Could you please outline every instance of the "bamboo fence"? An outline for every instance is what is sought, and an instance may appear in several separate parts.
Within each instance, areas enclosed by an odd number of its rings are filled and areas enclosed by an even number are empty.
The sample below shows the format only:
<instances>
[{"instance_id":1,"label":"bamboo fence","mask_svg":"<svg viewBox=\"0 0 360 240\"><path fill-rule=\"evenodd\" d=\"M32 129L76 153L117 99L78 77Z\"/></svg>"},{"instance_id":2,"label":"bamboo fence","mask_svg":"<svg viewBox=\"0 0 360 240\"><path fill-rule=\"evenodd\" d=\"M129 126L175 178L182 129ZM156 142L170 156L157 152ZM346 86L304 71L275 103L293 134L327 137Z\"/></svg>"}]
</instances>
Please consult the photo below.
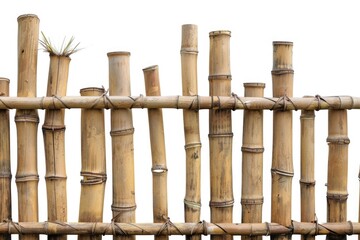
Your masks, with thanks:
<instances>
[{"instance_id":1,"label":"bamboo fence","mask_svg":"<svg viewBox=\"0 0 360 240\"><path fill-rule=\"evenodd\" d=\"M319 96L293 97L293 75L292 58L293 44L289 42L273 42L272 97L264 97L264 83L246 83L244 97L231 92L230 49L230 31L223 30L210 32L209 71L209 96L198 96L197 73L198 40L197 25L182 25L181 58L182 96L161 96L158 65L143 69L145 82L146 96L131 96L130 85L130 52L111 52L107 54L109 62L109 93L103 88L82 88L79 96L66 96L66 90L70 58L50 55L50 63L47 94L43 97L36 97L36 79L39 26L39 17L29 14L18 17L18 85L16 98L9 96L9 79L0 78L0 215L0 239L10 239L12 234L18 234L22 240L37 240L42 233L53 239L64 239L69 235L77 235L79 239L101 239L101 235L111 235L117 239L135 239L135 235L153 235L157 240L168 239L170 235L184 235L188 239L196 240L210 234L212 239L231 239L236 235L241 235L243 239L260 239L264 236L269 236L273 239L290 239L292 235L302 235L302 239L314 240L316 235L326 235L328 240L345 239L347 235L360 234L360 223L347 221L348 175L348 148L347 109L360 109L360 97L346 96ZM164 125L162 111L168 108L183 109L185 145L186 185L184 203L185 222L171 222L168 214L167 169ZM137 223L135 214L134 129L131 111L136 108L147 108L152 159L153 223ZM64 112L74 108L81 109L81 189L78 222L67 222L67 197L65 163ZM326 110L328 114L328 139L327 222L319 223L315 215L315 111ZM236 110L243 110L242 167L241 223L233 222L233 191L232 152L233 147L232 114ZM210 221L201 220L201 194L200 188L201 154L199 110L208 110L209 114ZM265 110L273 111L273 130L271 178L271 222L263 222L263 174L263 114ZM46 183L48 202L48 221L39 221L38 208L37 135L39 119L38 110L45 110L43 129L46 165ZM293 110L301 110L300 169L301 217L300 223L292 219L293 151ZM103 222L106 174L105 109L111 109L112 171L112 222ZM12 221L11 189L10 132L9 113L13 108L16 112L15 121L17 132L17 167L15 179L18 196L18 222Z\"/></svg>"}]
</instances>

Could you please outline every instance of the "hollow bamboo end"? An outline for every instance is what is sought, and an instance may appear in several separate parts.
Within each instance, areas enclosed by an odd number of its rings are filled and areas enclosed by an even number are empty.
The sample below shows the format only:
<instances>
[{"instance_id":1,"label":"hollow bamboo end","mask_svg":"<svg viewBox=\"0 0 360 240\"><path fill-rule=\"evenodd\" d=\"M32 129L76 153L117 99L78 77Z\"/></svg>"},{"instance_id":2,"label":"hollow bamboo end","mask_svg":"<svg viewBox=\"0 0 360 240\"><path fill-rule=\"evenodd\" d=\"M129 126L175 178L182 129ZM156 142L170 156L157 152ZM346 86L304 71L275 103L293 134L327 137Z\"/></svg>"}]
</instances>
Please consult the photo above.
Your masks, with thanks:
<instances>
[{"instance_id":1,"label":"hollow bamboo end","mask_svg":"<svg viewBox=\"0 0 360 240\"><path fill-rule=\"evenodd\" d=\"M104 88L94 87L86 87L88 88L84 88L80 89L80 92L81 96L94 96L103 94L105 92Z\"/></svg>"},{"instance_id":2,"label":"hollow bamboo end","mask_svg":"<svg viewBox=\"0 0 360 240\"><path fill-rule=\"evenodd\" d=\"M144 72L151 71L158 69L158 65L153 65L148 67L147 67L143 69Z\"/></svg>"},{"instance_id":3,"label":"hollow bamboo end","mask_svg":"<svg viewBox=\"0 0 360 240\"><path fill-rule=\"evenodd\" d=\"M34 14L22 14L24 15L20 15L17 19L18 23L19 22L25 19L32 18L39 20L38 16Z\"/></svg>"},{"instance_id":4,"label":"hollow bamboo end","mask_svg":"<svg viewBox=\"0 0 360 240\"><path fill-rule=\"evenodd\" d=\"M209 37L214 37L220 35L226 35L231 36L231 31L227 30L219 30L215 31L211 31L209 34Z\"/></svg>"},{"instance_id":5,"label":"hollow bamboo end","mask_svg":"<svg viewBox=\"0 0 360 240\"><path fill-rule=\"evenodd\" d=\"M289 41L273 41L273 46L280 45L284 45L293 46L293 42Z\"/></svg>"},{"instance_id":6,"label":"hollow bamboo end","mask_svg":"<svg viewBox=\"0 0 360 240\"><path fill-rule=\"evenodd\" d=\"M252 88L250 87L257 88L265 88L266 83L265 85L265 83L255 82L247 82L249 83L245 83L242 85L246 88Z\"/></svg>"},{"instance_id":7,"label":"hollow bamboo end","mask_svg":"<svg viewBox=\"0 0 360 240\"><path fill-rule=\"evenodd\" d=\"M124 51L116 51L114 52L108 52L107 55L108 57L117 56L130 56L131 54L130 52Z\"/></svg>"}]
</instances>

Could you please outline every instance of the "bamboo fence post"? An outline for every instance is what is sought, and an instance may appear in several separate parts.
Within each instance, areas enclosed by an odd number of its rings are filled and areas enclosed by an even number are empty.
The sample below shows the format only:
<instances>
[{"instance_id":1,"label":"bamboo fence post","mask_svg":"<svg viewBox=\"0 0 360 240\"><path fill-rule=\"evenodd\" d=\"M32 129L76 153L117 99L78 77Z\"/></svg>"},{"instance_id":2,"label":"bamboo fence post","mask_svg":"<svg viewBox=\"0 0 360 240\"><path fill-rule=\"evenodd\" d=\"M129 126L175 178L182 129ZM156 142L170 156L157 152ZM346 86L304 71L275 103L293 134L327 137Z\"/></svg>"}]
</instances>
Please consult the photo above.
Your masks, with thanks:
<instances>
[{"instance_id":1,"label":"bamboo fence post","mask_svg":"<svg viewBox=\"0 0 360 240\"><path fill-rule=\"evenodd\" d=\"M242 151L242 195L241 199L242 209L242 223L262 223L262 209L264 197L263 196L263 154L264 150L263 141L263 110L244 110L243 120L243 145L241 149ZM264 83L244 83L246 97L263 97L265 85ZM242 240L261 240L262 236L242 236Z\"/></svg>"},{"instance_id":2,"label":"bamboo fence post","mask_svg":"<svg viewBox=\"0 0 360 240\"><path fill-rule=\"evenodd\" d=\"M302 110L300 118L301 130L301 136L300 142L301 146L300 159L301 157L300 176L300 186L301 208L301 222L315 222L315 191L314 162L314 140L315 136L314 127L314 123L315 115L314 110ZM316 238L314 236L302 235L302 240L313 240Z\"/></svg>"},{"instance_id":3,"label":"bamboo fence post","mask_svg":"<svg viewBox=\"0 0 360 240\"><path fill-rule=\"evenodd\" d=\"M45 177L47 190L48 208L48 221L54 221L67 222L67 197L65 152L65 130L64 119L65 109L49 109L45 111L45 116L44 123L42 127L43 132L46 166L46 175ZM46 96L53 96L60 97L66 95L70 58L71 57L61 56L50 54L50 61L47 91ZM61 240L67 239L67 235L51 235L48 239Z\"/></svg>"},{"instance_id":4,"label":"bamboo fence post","mask_svg":"<svg viewBox=\"0 0 360 240\"><path fill-rule=\"evenodd\" d=\"M150 135L152 162L153 188L153 217L154 223L166 222L168 218L167 188L167 172L166 155L164 133L162 109L148 109L148 116ZM147 96L161 96L158 65L156 65L143 69L146 93ZM155 240L164 240L168 239L168 235L162 236L155 236Z\"/></svg>"},{"instance_id":5,"label":"bamboo fence post","mask_svg":"<svg viewBox=\"0 0 360 240\"><path fill-rule=\"evenodd\" d=\"M132 118L132 109L111 109L111 127L112 151L113 201L112 205L113 217L113 221L120 222L135 223L135 211L136 207L135 196L134 161L134 145L133 140L134 130ZM112 52L107 54L109 61L109 92L110 96L131 96L130 79L130 52ZM135 236L114 236L114 239L135 239Z\"/></svg>"},{"instance_id":6,"label":"bamboo fence post","mask_svg":"<svg viewBox=\"0 0 360 240\"><path fill-rule=\"evenodd\" d=\"M9 110L0 110L0 200L0 222L8 221L12 219L11 206L11 172L10 149L10 133ZM9 96L9 85L10 81L6 78L0 78L0 96ZM11 234L0 234L0 240L6 240L11 239Z\"/></svg>"},{"instance_id":7,"label":"bamboo fence post","mask_svg":"<svg viewBox=\"0 0 360 240\"><path fill-rule=\"evenodd\" d=\"M80 199L79 222L102 222L103 218L104 195L105 191L106 175L105 131L104 114L104 109L81 109L81 174L83 178L81 181L81 194ZM82 88L80 91L81 96L97 96L102 97L104 93L104 89L100 88L90 88ZM94 238L101 239L101 235L92 236L91 234L86 236L78 236L80 240L89 240Z\"/></svg>"},{"instance_id":8,"label":"bamboo fence post","mask_svg":"<svg viewBox=\"0 0 360 240\"><path fill-rule=\"evenodd\" d=\"M15 116L15 121L17 129L17 163L16 182L18 193L18 209L19 221L30 222L38 222L38 183L39 179L37 167L37 134L39 119L37 110L27 110L17 109ZM38 48L39 28L39 18L35 15L22 15L18 17L18 82L17 97L36 97L37 63ZM25 240L35 240L39 239L39 235L35 234L19 235L20 239Z\"/></svg>"},{"instance_id":9,"label":"bamboo fence post","mask_svg":"<svg viewBox=\"0 0 360 240\"><path fill-rule=\"evenodd\" d=\"M199 114L198 110L190 110L184 109L183 112L184 130L185 140L186 162L186 191L184 200L185 222L200 222L201 204L201 145L199 127ZM197 25L188 24L182 26L181 60L182 72L182 94L186 96L198 95L197 72L198 38ZM187 239L197 240L201 238L199 234L196 236L187 236Z\"/></svg>"},{"instance_id":10,"label":"bamboo fence post","mask_svg":"<svg viewBox=\"0 0 360 240\"><path fill-rule=\"evenodd\" d=\"M348 167L348 146L350 141L348 137L347 120L347 110L328 110L328 136L327 141L329 146L328 167L327 192L327 222L345 222L347 218L347 202L348 194L347 189ZM331 234L327 235L327 240L333 240L346 239L346 235L338 235Z\"/></svg>"},{"instance_id":11,"label":"bamboo fence post","mask_svg":"<svg viewBox=\"0 0 360 240\"><path fill-rule=\"evenodd\" d=\"M232 141L233 137L231 119L231 109L221 109L221 101L217 109L209 110L209 139L210 161L210 198L211 222L216 223L227 223L232 222L233 206L234 202L233 195L232 170ZM230 41L231 31L224 31L214 31L209 33L210 41L209 72L209 95L214 97L219 96L231 96L230 49ZM226 235L222 236L212 236L212 240L223 239L232 239L232 235Z\"/></svg>"},{"instance_id":12,"label":"bamboo fence post","mask_svg":"<svg viewBox=\"0 0 360 240\"><path fill-rule=\"evenodd\" d=\"M271 206L271 221L286 226L291 226L291 200L292 186L293 170L292 147L292 111L286 110L285 108L282 110L273 110L273 140L272 163L272 169L271 167L272 177ZM273 68L272 72L273 94L274 97L282 97L285 99L293 96L293 79L292 58L292 42L273 42ZM280 235L278 236L272 236L272 239L279 240L292 238L291 236L285 235Z\"/></svg>"}]
</instances>

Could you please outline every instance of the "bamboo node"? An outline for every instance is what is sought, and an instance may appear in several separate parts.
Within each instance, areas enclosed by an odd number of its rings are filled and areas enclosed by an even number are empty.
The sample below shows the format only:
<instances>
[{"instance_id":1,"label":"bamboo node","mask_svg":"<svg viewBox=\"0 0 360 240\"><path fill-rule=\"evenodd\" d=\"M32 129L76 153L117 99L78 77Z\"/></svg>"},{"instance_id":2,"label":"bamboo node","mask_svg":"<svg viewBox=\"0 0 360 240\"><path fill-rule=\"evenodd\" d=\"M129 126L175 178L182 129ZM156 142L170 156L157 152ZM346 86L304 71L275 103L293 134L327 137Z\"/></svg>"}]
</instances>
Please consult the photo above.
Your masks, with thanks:
<instances>
[{"instance_id":1,"label":"bamboo node","mask_svg":"<svg viewBox=\"0 0 360 240\"><path fill-rule=\"evenodd\" d=\"M344 144L348 144L350 143L350 139L347 137L327 137L327 140L328 144L337 144L341 145Z\"/></svg>"},{"instance_id":2,"label":"bamboo node","mask_svg":"<svg viewBox=\"0 0 360 240\"><path fill-rule=\"evenodd\" d=\"M214 80L232 80L232 75L228 74L217 74L213 75L209 75L208 78L209 81Z\"/></svg>"},{"instance_id":3,"label":"bamboo node","mask_svg":"<svg viewBox=\"0 0 360 240\"><path fill-rule=\"evenodd\" d=\"M308 186L315 186L316 182L317 181L309 181L300 179L299 182L301 184Z\"/></svg>"},{"instance_id":4,"label":"bamboo node","mask_svg":"<svg viewBox=\"0 0 360 240\"><path fill-rule=\"evenodd\" d=\"M243 152L258 153L263 153L264 151L264 147L241 147L241 151Z\"/></svg>"},{"instance_id":5,"label":"bamboo node","mask_svg":"<svg viewBox=\"0 0 360 240\"><path fill-rule=\"evenodd\" d=\"M45 123L42 127L43 130L51 130L52 132L57 131L65 131L66 129L65 125L56 126L54 125L45 125Z\"/></svg>"},{"instance_id":6,"label":"bamboo node","mask_svg":"<svg viewBox=\"0 0 360 240\"><path fill-rule=\"evenodd\" d=\"M210 207L223 208L228 207L232 207L234 204L234 200L230 200L228 201L219 202L215 201L210 201L209 204Z\"/></svg>"},{"instance_id":7,"label":"bamboo node","mask_svg":"<svg viewBox=\"0 0 360 240\"><path fill-rule=\"evenodd\" d=\"M274 69L270 72L274 75L279 75L290 74L294 74L294 70L290 69Z\"/></svg>"},{"instance_id":8,"label":"bamboo node","mask_svg":"<svg viewBox=\"0 0 360 240\"><path fill-rule=\"evenodd\" d=\"M22 182L35 181L39 181L39 175L31 174L27 175L19 175L15 176L15 180L16 178L15 182Z\"/></svg>"},{"instance_id":9,"label":"bamboo node","mask_svg":"<svg viewBox=\"0 0 360 240\"><path fill-rule=\"evenodd\" d=\"M136 203L135 205L119 206L112 204L111 206L111 210L114 212L118 212L131 211L135 210L137 206L136 207ZM119 216L117 215L112 219L115 219Z\"/></svg>"},{"instance_id":10,"label":"bamboo node","mask_svg":"<svg viewBox=\"0 0 360 240\"><path fill-rule=\"evenodd\" d=\"M191 143L187 144L184 146L185 150L192 148L202 147L201 146L203 145L199 142L194 142L196 143Z\"/></svg>"},{"instance_id":11,"label":"bamboo node","mask_svg":"<svg viewBox=\"0 0 360 240\"><path fill-rule=\"evenodd\" d=\"M0 178L7 178L11 179L12 177L12 176L11 172L0 172Z\"/></svg>"},{"instance_id":12,"label":"bamboo node","mask_svg":"<svg viewBox=\"0 0 360 240\"><path fill-rule=\"evenodd\" d=\"M233 137L233 133L212 133L207 135L209 136L207 137L211 138L226 137Z\"/></svg>"},{"instance_id":13,"label":"bamboo node","mask_svg":"<svg viewBox=\"0 0 360 240\"><path fill-rule=\"evenodd\" d=\"M118 136L129 135L134 133L134 128L127 128L129 129L114 130L110 131L110 135L113 136Z\"/></svg>"},{"instance_id":14,"label":"bamboo node","mask_svg":"<svg viewBox=\"0 0 360 240\"><path fill-rule=\"evenodd\" d=\"M336 194L332 193L327 193L327 199L330 200L334 200L338 202L345 202L348 198L348 194L336 193L338 194L334 193Z\"/></svg>"},{"instance_id":15,"label":"bamboo node","mask_svg":"<svg viewBox=\"0 0 360 240\"><path fill-rule=\"evenodd\" d=\"M274 168L271 168L271 173L287 177L292 177L294 176L294 172L286 171L287 170L282 170Z\"/></svg>"},{"instance_id":16,"label":"bamboo node","mask_svg":"<svg viewBox=\"0 0 360 240\"><path fill-rule=\"evenodd\" d=\"M157 174L167 172L168 170L165 166L157 165L153 166L151 169L152 173L159 173Z\"/></svg>"},{"instance_id":17,"label":"bamboo node","mask_svg":"<svg viewBox=\"0 0 360 240\"><path fill-rule=\"evenodd\" d=\"M246 205L259 205L263 204L264 200L264 197L260 197L262 198L253 198L249 199L241 198L241 204Z\"/></svg>"},{"instance_id":18,"label":"bamboo node","mask_svg":"<svg viewBox=\"0 0 360 240\"><path fill-rule=\"evenodd\" d=\"M83 171L79 174L84 177L80 182L83 185L89 185L100 184L106 182L107 178L107 177L106 173L99 173L87 172Z\"/></svg>"},{"instance_id":19,"label":"bamboo node","mask_svg":"<svg viewBox=\"0 0 360 240\"><path fill-rule=\"evenodd\" d=\"M184 200L184 204L187 208L188 207L196 209L201 209L201 204L202 203L193 201L185 199Z\"/></svg>"}]
</instances>

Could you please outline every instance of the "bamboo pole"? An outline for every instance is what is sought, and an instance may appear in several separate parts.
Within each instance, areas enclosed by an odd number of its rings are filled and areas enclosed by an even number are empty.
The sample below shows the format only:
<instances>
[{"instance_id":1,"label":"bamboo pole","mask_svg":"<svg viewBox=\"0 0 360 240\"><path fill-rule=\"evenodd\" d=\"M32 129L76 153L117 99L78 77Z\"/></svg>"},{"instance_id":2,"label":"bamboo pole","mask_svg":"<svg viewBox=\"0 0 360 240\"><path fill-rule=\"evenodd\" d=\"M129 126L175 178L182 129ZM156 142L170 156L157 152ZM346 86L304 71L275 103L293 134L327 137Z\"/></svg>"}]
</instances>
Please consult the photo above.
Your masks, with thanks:
<instances>
[{"instance_id":1,"label":"bamboo pole","mask_svg":"<svg viewBox=\"0 0 360 240\"><path fill-rule=\"evenodd\" d=\"M37 134L39 119L37 110L26 110L20 109L16 111L15 119L17 130L17 163L16 182L18 193L18 209L19 221L30 222L34 222L38 221L38 184L39 178L37 168ZM18 82L17 97L36 97L37 63L39 28L39 18L35 15L22 15L18 17ZM36 240L40 237L36 234L30 234L28 235L20 235L20 239L25 240Z\"/></svg>"},{"instance_id":2,"label":"bamboo pole","mask_svg":"<svg viewBox=\"0 0 360 240\"><path fill-rule=\"evenodd\" d=\"M291 228L275 223L210 223L203 221L198 223L174 223L166 225L163 223L105 223L101 222L97 223L83 222L68 223L54 222L22 222L0 223L0 233L21 234L27 234L31 233L40 234L46 234L93 235L117 235L121 236L142 235L159 235L163 236L170 235L216 235L221 236L225 235L262 236L275 236L280 234L307 235L313 236L322 235L326 235L330 233L335 233L341 235L347 235L360 234L360 222L322 223L300 222L294 221Z\"/></svg>"},{"instance_id":3,"label":"bamboo pole","mask_svg":"<svg viewBox=\"0 0 360 240\"><path fill-rule=\"evenodd\" d=\"M184 130L185 140L186 162L186 191L184 200L185 222L200 222L201 204L201 145L199 127L199 112L196 110L190 110L184 109L183 112ZM197 72L197 64L198 44L197 25L188 24L182 26L181 60L182 72L182 94L185 96L198 95ZM198 240L201 236L187 236L186 239Z\"/></svg>"},{"instance_id":4,"label":"bamboo pole","mask_svg":"<svg viewBox=\"0 0 360 240\"><path fill-rule=\"evenodd\" d=\"M45 177L47 190L48 216L48 221L56 221L67 222L67 198L65 152L65 130L64 119L65 109L49 109L45 111L45 117L43 126L42 126L44 142L46 166L46 175ZM50 54L50 61L47 91L46 96L64 96L66 95L70 58L65 56L59 56ZM63 240L68 239L66 235L57 236L53 235L48 238L54 240Z\"/></svg>"},{"instance_id":5,"label":"bamboo pole","mask_svg":"<svg viewBox=\"0 0 360 240\"><path fill-rule=\"evenodd\" d=\"M135 215L136 204L135 199L134 153L133 139L134 131L131 109L111 109L111 127L112 149L113 203L112 202L113 220L116 222L123 222L132 223L136 222ZM131 95L130 82L130 52L112 52L107 54L109 61L109 90L110 96L121 96L119 95L127 96ZM136 238L133 236L125 236L121 237L113 237L117 239L130 240Z\"/></svg>"},{"instance_id":6,"label":"bamboo pole","mask_svg":"<svg viewBox=\"0 0 360 240\"><path fill-rule=\"evenodd\" d=\"M272 169L271 167L272 177L271 206L271 221L286 226L291 226L291 198L293 171L292 148L292 111L280 110L275 110L273 113L273 140L272 163ZM292 58L292 42L273 42L273 68L272 72L273 94L274 97L279 97L283 96L288 97L292 97L293 93L293 81ZM283 235L279 236L272 236L272 239L279 240L286 239L290 239L291 236L287 235Z\"/></svg>"},{"instance_id":7,"label":"bamboo pole","mask_svg":"<svg viewBox=\"0 0 360 240\"><path fill-rule=\"evenodd\" d=\"M350 142L348 137L347 120L347 110L328 110L328 136L327 141L329 146L328 167L327 192L327 222L344 222L347 218L347 200L348 194L347 189L348 167L348 146ZM327 235L327 240L333 240L346 239L345 235L336 236L332 234Z\"/></svg>"},{"instance_id":8,"label":"bamboo pole","mask_svg":"<svg viewBox=\"0 0 360 240\"><path fill-rule=\"evenodd\" d=\"M9 110L0 110L0 221L4 222L12 219L12 215L11 210L12 206L11 201L11 172L10 149L10 129L9 114ZM0 96L9 96L9 85L10 81L6 78L0 78ZM0 240L8 240L12 237L8 234L0 235Z\"/></svg>"},{"instance_id":9,"label":"bamboo pole","mask_svg":"<svg viewBox=\"0 0 360 240\"><path fill-rule=\"evenodd\" d=\"M104 110L94 109L83 109L81 113L81 175L83 178L81 181L81 194L80 199L79 222L102 222L103 218L104 195L105 191L106 175L105 133ZM100 96L105 93L103 88L90 88L82 88L79 93L83 96ZM101 235L79 236L79 240L101 239Z\"/></svg>"},{"instance_id":10,"label":"bamboo pole","mask_svg":"<svg viewBox=\"0 0 360 240\"><path fill-rule=\"evenodd\" d=\"M317 96L308 98L290 97L254 97L240 97L235 94L231 96L145 96L141 95L137 96L107 96L105 95L101 98L93 96L35 97L0 97L0 109L58 109L69 108L100 109L147 108L165 108L194 110L211 109L253 110L313 110L342 109L360 109L360 97L348 96Z\"/></svg>"},{"instance_id":11,"label":"bamboo pole","mask_svg":"<svg viewBox=\"0 0 360 240\"><path fill-rule=\"evenodd\" d=\"M152 162L153 190L153 219L154 223L160 223L165 222L168 218L167 187L167 172L166 155L164 133L162 109L148 109L148 116L150 135ZM146 95L151 96L161 96L158 65L156 65L143 69L145 83ZM168 239L168 236L155 236L155 240L164 240Z\"/></svg>"},{"instance_id":12,"label":"bamboo pole","mask_svg":"<svg viewBox=\"0 0 360 240\"><path fill-rule=\"evenodd\" d=\"M301 209L301 222L315 222L315 189L314 166L314 133L314 121L315 115L313 110L302 110L300 118L301 128L301 137L300 141L301 147L300 154L301 152L300 181L300 187ZM315 240L315 236L302 235L302 240Z\"/></svg>"},{"instance_id":13,"label":"bamboo pole","mask_svg":"<svg viewBox=\"0 0 360 240\"><path fill-rule=\"evenodd\" d=\"M244 110L243 125L243 145L241 149L242 151L242 195L241 199L242 209L242 223L262 223L263 190L263 154L264 150L263 143L263 110ZM252 97L263 97L265 85L264 83L244 83L245 91L245 96ZM243 240L260 240L263 238L259 236L242 236Z\"/></svg>"},{"instance_id":14,"label":"bamboo pole","mask_svg":"<svg viewBox=\"0 0 360 240\"><path fill-rule=\"evenodd\" d=\"M232 174L232 139L233 137L231 121L231 110L225 110L221 108L209 111L209 139L210 161L210 198L211 222L217 223L224 222L232 222L233 207L234 201L233 197ZM210 41L209 72L209 95L212 96L222 95L231 96L231 83L230 60L230 41L231 31L215 31L209 33ZM218 237L212 236L212 240L225 239L232 239L231 235Z\"/></svg>"}]
</instances>

